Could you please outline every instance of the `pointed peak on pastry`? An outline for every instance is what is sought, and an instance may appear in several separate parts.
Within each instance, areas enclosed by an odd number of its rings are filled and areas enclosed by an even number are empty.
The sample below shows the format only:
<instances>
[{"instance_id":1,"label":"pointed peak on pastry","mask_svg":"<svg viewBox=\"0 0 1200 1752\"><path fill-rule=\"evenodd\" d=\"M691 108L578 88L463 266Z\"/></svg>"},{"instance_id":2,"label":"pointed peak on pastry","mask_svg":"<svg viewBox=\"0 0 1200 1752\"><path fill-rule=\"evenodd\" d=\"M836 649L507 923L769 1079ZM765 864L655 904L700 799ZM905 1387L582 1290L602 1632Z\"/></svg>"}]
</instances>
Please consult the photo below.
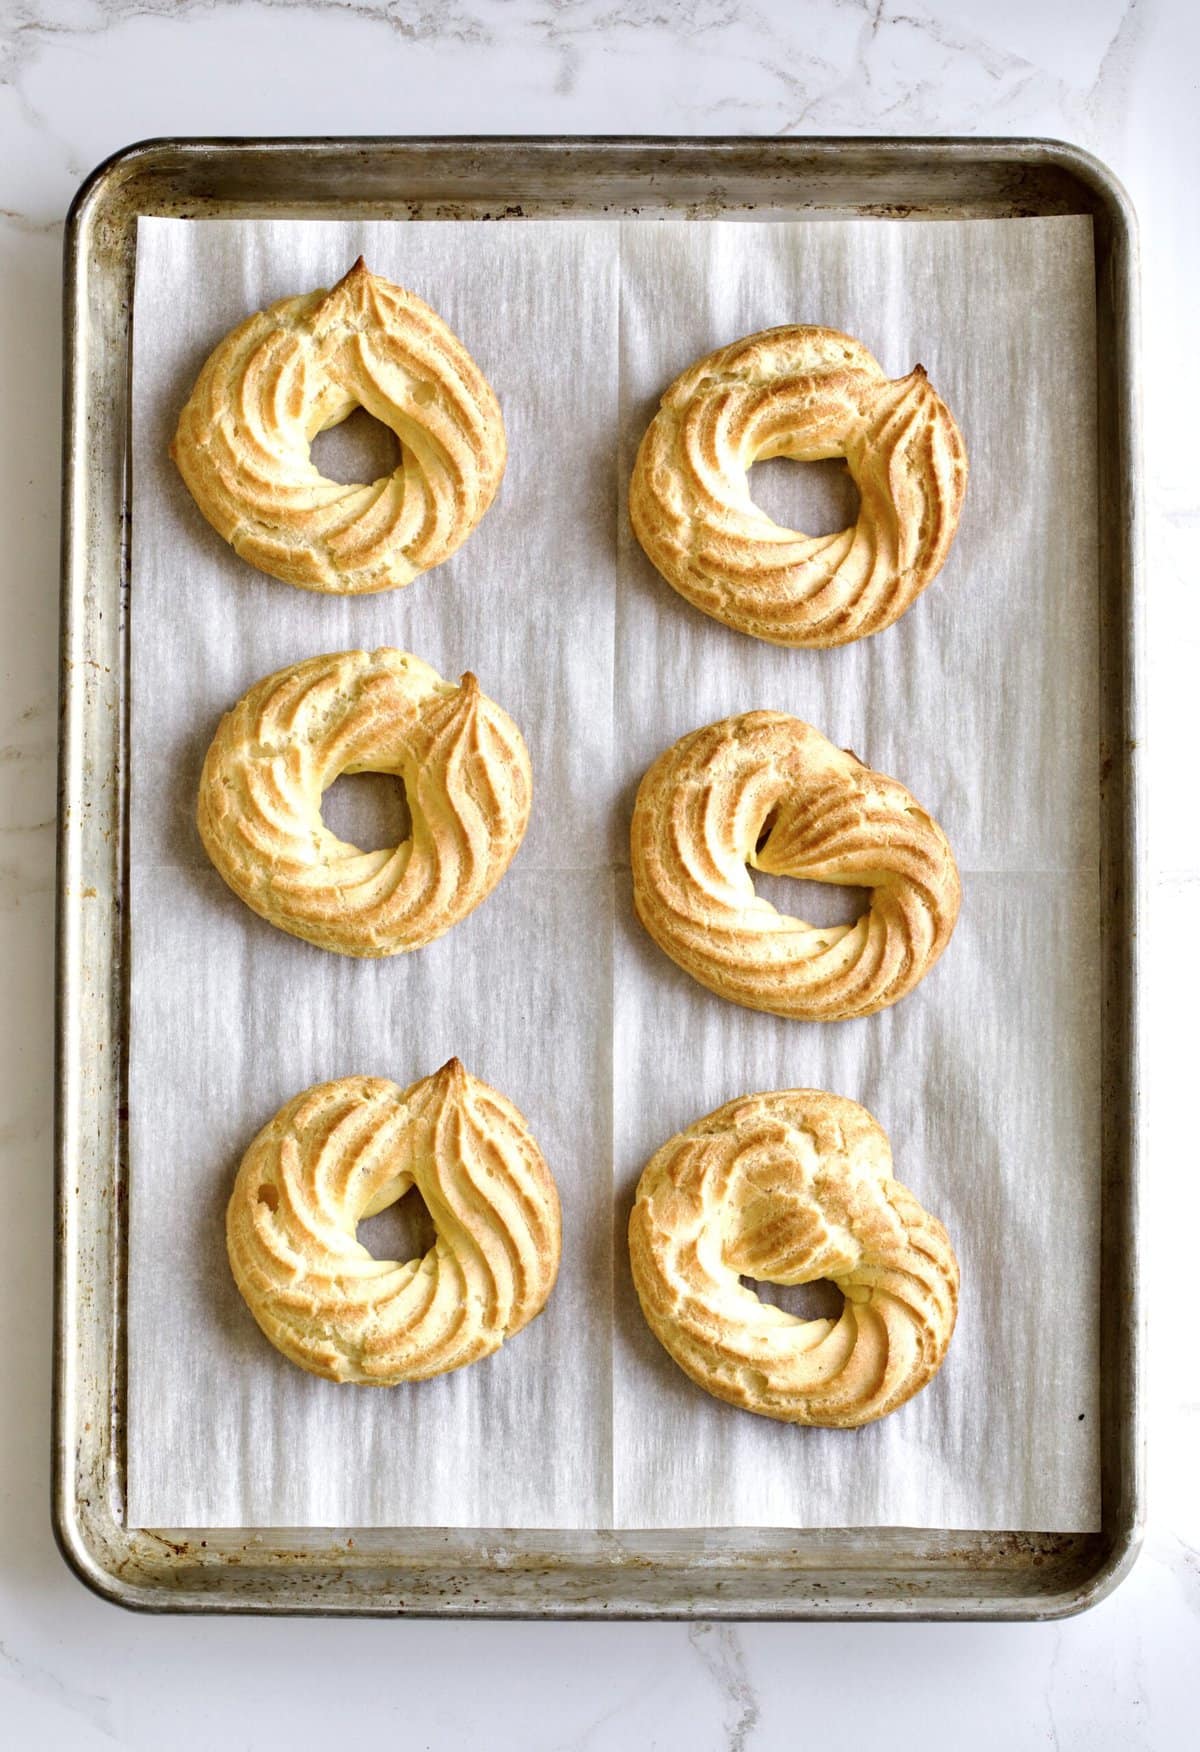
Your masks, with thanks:
<instances>
[{"instance_id":1,"label":"pointed peak on pastry","mask_svg":"<svg viewBox=\"0 0 1200 1752\"><path fill-rule=\"evenodd\" d=\"M368 268L364 256L360 255L353 265L331 289L326 296L326 304L336 307L344 303L353 308L366 308L368 300L381 284Z\"/></svg>"},{"instance_id":2,"label":"pointed peak on pastry","mask_svg":"<svg viewBox=\"0 0 1200 1752\"><path fill-rule=\"evenodd\" d=\"M440 1088L448 1091L460 1091L466 1088L468 1074L460 1060L456 1056L450 1058L433 1076L431 1081Z\"/></svg>"}]
</instances>

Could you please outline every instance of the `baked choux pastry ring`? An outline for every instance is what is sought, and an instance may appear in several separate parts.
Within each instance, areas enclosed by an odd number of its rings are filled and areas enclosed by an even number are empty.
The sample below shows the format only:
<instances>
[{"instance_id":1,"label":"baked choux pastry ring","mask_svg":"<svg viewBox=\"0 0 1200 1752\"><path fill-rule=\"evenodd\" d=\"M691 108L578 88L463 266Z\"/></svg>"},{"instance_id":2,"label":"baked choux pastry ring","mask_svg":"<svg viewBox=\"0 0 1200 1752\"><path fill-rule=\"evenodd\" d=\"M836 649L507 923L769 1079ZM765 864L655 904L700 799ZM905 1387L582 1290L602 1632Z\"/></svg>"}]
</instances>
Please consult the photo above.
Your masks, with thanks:
<instances>
[{"instance_id":1,"label":"baked choux pastry ring","mask_svg":"<svg viewBox=\"0 0 1200 1752\"><path fill-rule=\"evenodd\" d=\"M171 453L200 511L243 559L271 576L312 591L367 594L401 586L452 555L484 515L499 486L507 458L504 427L496 396L460 340L421 298L370 273L361 258L335 287L284 299L245 321L221 341L205 364L180 417ZM315 434L339 423L359 405L392 430L403 449L394 473L366 484L344 484L322 477L309 456Z\"/></svg>"},{"instance_id":2,"label":"baked choux pastry ring","mask_svg":"<svg viewBox=\"0 0 1200 1752\"><path fill-rule=\"evenodd\" d=\"M892 382L860 342L831 328L786 325L752 335L704 357L674 380L641 443L629 488L632 527L649 558L674 589L705 613L744 633L785 646L835 646L878 632L900 617L942 567L955 532L968 478L965 448L953 417L918 365L906 378ZM746 475L752 463L781 455L805 462L844 456L861 497L855 526L817 539L780 526L754 504Z\"/></svg>"},{"instance_id":3,"label":"baked choux pastry ring","mask_svg":"<svg viewBox=\"0 0 1200 1752\"><path fill-rule=\"evenodd\" d=\"M925 976L948 943L959 912L961 883L944 832L899 782L872 770L798 718L761 710L718 722L684 737L656 760L641 781L632 818L631 851L634 902L638 916L659 947L697 981L734 1003L788 1017L822 1022L864 1016L898 1001ZM855 924L817 927L780 913L754 890L750 870L871 889L870 908Z\"/></svg>"},{"instance_id":4,"label":"baked choux pastry ring","mask_svg":"<svg viewBox=\"0 0 1200 1752\"><path fill-rule=\"evenodd\" d=\"M356 957L381 957L416 949L440 936L487 897L521 845L531 805L532 781L528 754L518 728L468 673L456 687L416 656L382 648L313 657L261 680L224 716L207 753L198 790L197 823L206 851L220 875L248 906L272 924L323 948ZM365 852L339 838L321 821L321 794L341 773L392 773L404 782L412 825L410 836L395 847Z\"/></svg>"},{"instance_id":5,"label":"baked choux pastry ring","mask_svg":"<svg viewBox=\"0 0 1200 1752\"><path fill-rule=\"evenodd\" d=\"M554 1181L521 1114L507 1099L454 1061L404 1090L385 1080L356 1076L310 1088L286 1104L252 1142L241 1163L227 1211L227 1247L234 1280L263 1332L286 1357L308 1371L335 1380L382 1386L439 1375L486 1357L540 1313L556 1281L561 1241L560 1208ZM403 1262L377 1259L355 1238L357 1224L399 1200L414 1185L422 1196L438 1236L426 1255Z\"/></svg>"},{"instance_id":6,"label":"baked choux pastry ring","mask_svg":"<svg viewBox=\"0 0 1200 1752\"><path fill-rule=\"evenodd\" d=\"M955 1325L959 1283L958 1264L945 1230L892 1175L891 1149L884 1131L863 1107L837 1095L802 1089L745 1096L727 1104L671 1139L656 1153L641 1176L628 1231L634 1282L648 1325L676 1363L705 1391L738 1407L786 1422L849 1428L870 1422L896 1409L928 1383L943 1361ZM801 1319L766 1302L740 1281L743 1276L786 1286L830 1279L845 1295L840 1318Z\"/></svg>"}]
</instances>

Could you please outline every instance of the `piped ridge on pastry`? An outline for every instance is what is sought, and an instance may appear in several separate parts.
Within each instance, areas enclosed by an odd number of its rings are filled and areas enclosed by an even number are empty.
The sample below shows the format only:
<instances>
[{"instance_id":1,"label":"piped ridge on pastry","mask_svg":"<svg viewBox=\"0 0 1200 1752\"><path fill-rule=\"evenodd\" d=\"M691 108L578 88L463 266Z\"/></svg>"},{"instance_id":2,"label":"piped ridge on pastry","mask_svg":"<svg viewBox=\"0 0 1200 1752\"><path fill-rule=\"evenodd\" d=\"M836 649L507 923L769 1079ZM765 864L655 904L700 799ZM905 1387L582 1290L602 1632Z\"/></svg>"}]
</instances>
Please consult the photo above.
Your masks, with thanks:
<instances>
[{"instance_id":1,"label":"piped ridge on pastry","mask_svg":"<svg viewBox=\"0 0 1200 1752\"><path fill-rule=\"evenodd\" d=\"M861 1105L824 1091L790 1090L752 1095L730 1102L674 1137L655 1154L641 1177L628 1231L634 1282L648 1325L677 1364L704 1390L727 1403L785 1422L850 1428L867 1423L896 1409L928 1383L941 1365L955 1326L960 1272L946 1231L892 1175L891 1151L884 1131ZM741 1277L787 1285L830 1279L846 1297L840 1318L803 1320L761 1300Z\"/></svg>"},{"instance_id":2,"label":"piped ridge on pastry","mask_svg":"<svg viewBox=\"0 0 1200 1752\"><path fill-rule=\"evenodd\" d=\"M527 750L515 724L468 673L456 687L414 655L386 649L316 656L259 681L222 720L205 759L196 816L205 848L221 876L246 904L274 925L321 947L364 958L417 949L448 930L488 896L516 854L528 820L533 785ZM395 848L362 851L337 837L320 819L321 794L339 775L365 771L392 773L404 781L412 824L411 835Z\"/></svg>"},{"instance_id":3,"label":"piped ridge on pastry","mask_svg":"<svg viewBox=\"0 0 1200 1752\"><path fill-rule=\"evenodd\" d=\"M644 776L635 803L631 835L633 890L636 913L658 946L697 981L735 1003L793 1018L824 1021L863 1016L896 1002L924 977L945 948L957 920L961 890L955 862L942 830L899 782L869 769L798 718L760 710L721 721L685 736L657 759ZM780 913L754 890L751 870L871 889L870 909L852 925L816 926Z\"/></svg>"},{"instance_id":4,"label":"piped ridge on pastry","mask_svg":"<svg viewBox=\"0 0 1200 1752\"><path fill-rule=\"evenodd\" d=\"M672 383L641 443L630 486L629 507L633 528L648 557L673 588L705 613L749 635L787 646L838 646L884 629L902 615L946 562L968 481L966 452L955 421L919 366L903 380L889 380L871 354L855 339L830 329L792 324L754 334L700 359ZM805 461L844 456L860 493L860 511L854 527L817 539L780 526L754 505L747 477L751 464L777 455Z\"/></svg>"},{"instance_id":5,"label":"piped ridge on pastry","mask_svg":"<svg viewBox=\"0 0 1200 1752\"><path fill-rule=\"evenodd\" d=\"M227 1248L235 1281L262 1331L286 1357L308 1371L335 1380L382 1386L439 1375L486 1357L540 1313L555 1283L561 1244L560 1208L554 1181L520 1112L503 1096L454 1061L404 1090L385 1080L356 1076L312 1087L288 1102L252 1142L241 1164L227 1211ZM376 1260L356 1239L356 1225L400 1199L414 1185L422 1196L438 1235L425 1256L405 1261Z\"/></svg>"},{"instance_id":6,"label":"piped ridge on pastry","mask_svg":"<svg viewBox=\"0 0 1200 1752\"><path fill-rule=\"evenodd\" d=\"M464 346L437 313L413 294L369 272L361 258L335 287L281 300L233 329L208 358L180 418L171 453L202 514L245 560L276 578L313 591L368 594L401 586L450 556L482 518L499 486L507 457L503 421L494 393ZM360 406L393 431L403 447L401 462L392 474L369 483L344 485L323 477L309 458L312 439Z\"/></svg>"}]
</instances>

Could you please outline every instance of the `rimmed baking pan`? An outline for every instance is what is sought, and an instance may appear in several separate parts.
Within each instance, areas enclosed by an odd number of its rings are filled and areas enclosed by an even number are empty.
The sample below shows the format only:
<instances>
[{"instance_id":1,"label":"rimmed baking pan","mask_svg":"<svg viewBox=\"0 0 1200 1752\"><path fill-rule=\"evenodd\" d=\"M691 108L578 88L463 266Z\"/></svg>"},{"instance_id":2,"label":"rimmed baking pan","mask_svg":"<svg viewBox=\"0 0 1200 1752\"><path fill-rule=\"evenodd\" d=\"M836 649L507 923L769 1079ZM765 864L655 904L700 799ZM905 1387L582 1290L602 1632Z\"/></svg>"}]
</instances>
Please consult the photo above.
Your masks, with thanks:
<instances>
[{"instance_id":1,"label":"rimmed baking pan","mask_svg":"<svg viewBox=\"0 0 1200 1752\"><path fill-rule=\"evenodd\" d=\"M1048 1618L1078 1610L1099 1598L1129 1569L1139 1545L1141 1512L1137 1194L1138 624L1140 581L1135 227L1124 193L1103 166L1067 145L1025 140L495 140L157 141L129 148L101 167L79 191L67 227L59 887L54 1522L65 1557L88 1584L118 1603L143 1609L538 1617L857 1618ZM131 314L138 217L460 219L672 217L955 219L1086 213L1093 221L1096 273L1099 542L1102 1059L1100 1343L1102 1529L1088 1534L863 1529L552 1533L453 1529L129 1529L124 1512L128 980L128 558Z\"/></svg>"}]
</instances>

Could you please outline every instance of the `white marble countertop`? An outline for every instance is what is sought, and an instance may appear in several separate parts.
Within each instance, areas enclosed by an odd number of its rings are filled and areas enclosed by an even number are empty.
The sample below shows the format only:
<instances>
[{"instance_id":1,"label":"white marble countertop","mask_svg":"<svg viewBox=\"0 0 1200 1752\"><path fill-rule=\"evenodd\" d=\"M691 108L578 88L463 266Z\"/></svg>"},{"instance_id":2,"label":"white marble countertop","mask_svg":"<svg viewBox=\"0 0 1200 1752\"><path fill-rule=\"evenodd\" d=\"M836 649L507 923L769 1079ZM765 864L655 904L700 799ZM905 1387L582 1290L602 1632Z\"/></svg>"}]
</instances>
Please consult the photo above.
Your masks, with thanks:
<instances>
[{"instance_id":1,"label":"white marble countertop","mask_svg":"<svg viewBox=\"0 0 1200 1752\"><path fill-rule=\"evenodd\" d=\"M914 1747L940 1722L976 1747L1180 1748L1195 1745L1193 1666L1200 1641L1200 1394L1192 1347L1191 1260L1176 1245L1200 1223L1192 1102L1195 1026L1187 996L1200 985L1200 851L1188 777L1200 632L1200 523L1190 397L1200 394L1200 354L1183 340L1200 266L1198 227L1200 10L1189 0L451 0L248 0L9 0L0 11L0 318L4 408L0 492L6 561L0 581L0 950L8 982L0 1020L0 1143L6 1215L0 1235L0 1715L13 1748L315 1748L347 1733L395 1732L409 1747L688 1748L759 1752L834 1732ZM80 178L114 148L153 135L443 133L1026 133L1070 139L1103 157L1126 183L1141 218L1149 571L1145 735L1149 773L1146 1048L1149 1529L1140 1563L1112 1598L1082 1617L1048 1626L922 1625L679 1626L204 1621L130 1616L91 1597L61 1565L48 1520L53 858L57 658L60 249L63 213ZM1053 1284L1046 1292L1047 1341L1053 1343Z\"/></svg>"}]
</instances>

